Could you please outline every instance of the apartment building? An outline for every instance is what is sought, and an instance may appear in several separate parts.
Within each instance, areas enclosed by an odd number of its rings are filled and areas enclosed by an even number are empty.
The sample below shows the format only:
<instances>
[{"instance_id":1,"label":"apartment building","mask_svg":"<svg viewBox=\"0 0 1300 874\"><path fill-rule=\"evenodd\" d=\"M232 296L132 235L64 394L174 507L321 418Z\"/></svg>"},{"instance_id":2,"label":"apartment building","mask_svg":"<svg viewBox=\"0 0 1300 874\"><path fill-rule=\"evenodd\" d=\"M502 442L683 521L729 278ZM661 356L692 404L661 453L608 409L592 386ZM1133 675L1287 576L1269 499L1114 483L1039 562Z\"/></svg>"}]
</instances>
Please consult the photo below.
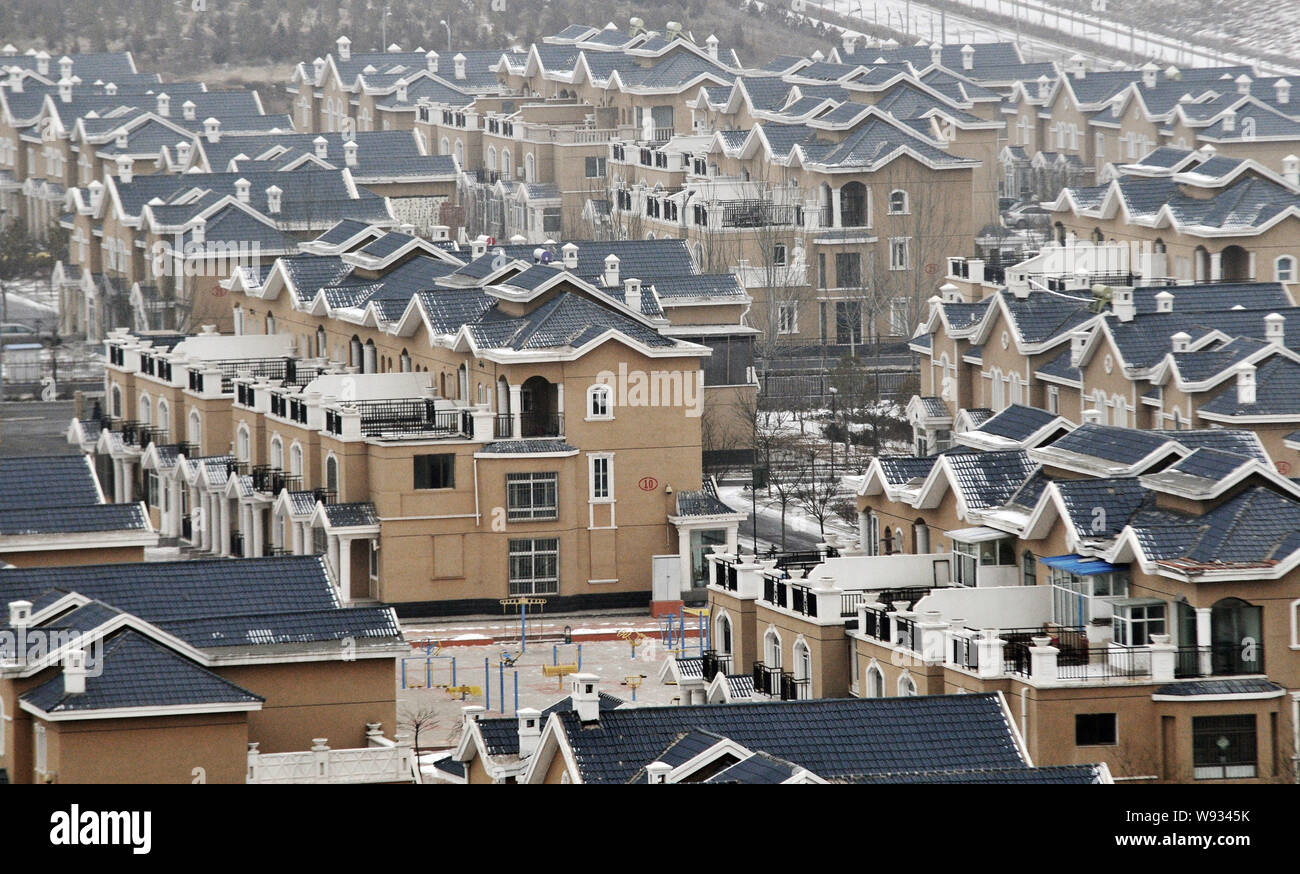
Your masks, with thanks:
<instances>
[{"instance_id":1,"label":"apartment building","mask_svg":"<svg viewBox=\"0 0 1300 874\"><path fill-rule=\"evenodd\" d=\"M653 556L665 556L655 600L674 602L703 583L707 546L734 543L741 515L722 503L700 470L704 413L716 394L720 407L755 389L739 352L729 359L728 334L747 341L746 329L711 330L702 311L674 325L663 302L714 281L670 266L690 262L680 242L568 243L552 258L476 243L467 264L441 244L359 223L343 223L298 255L278 259L268 272L240 269L227 284L236 302L236 335L113 334L108 340L107 421L72 423L69 438L93 453L119 501L143 493L161 531L193 550L224 555L325 553L343 602L391 602L410 615L496 610L500 597L545 597L552 607L630 606L650 600ZM733 295L727 304L736 319L745 298Z\"/></svg>"},{"instance_id":2,"label":"apartment building","mask_svg":"<svg viewBox=\"0 0 1300 874\"><path fill-rule=\"evenodd\" d=\"M438 765L463 783L604 784L922 784L926 783L1109 784L1113 781L1105 763L1037 768L1025 748L1005 697L995 693L884 700L851 699L702 706L629 706L600 690L598 675L574 674L571 695L546 710L521 708L514 718L491 718L478 707L466 707L460 743L451 757Z\"/></svg>"},{"instance_id":3,"label":"apartment building","mask_svg":"<svg viewBox=\"0 0 1300 874\"><path fill-rule=\"evenodd\" d=\"M285 783L410 782L416 778L407 740L384 735L398 729L393 674L395 659L409 652L391 609L376 607L342 609L320 558L282 557L252 560L156 562L5 570L0 577L0 594L8 608L0 633L0 772L12 783Z\"/></svg>"},{"instance_id":4,"label":"apartment building","mask_svg":"<svg viewBox=\"0 0 1300 874\"><path fill-rule=\"evenodd\" d=\"M1257 435L1239 430L1142 431L1090 423L1079 424L1014 405L955 438L960 445L937 455L877 458L859 486L860 532L857 548L797 564L718 553L710 586L711 648L700 662L704 680L751 670L757 697L795 699L846 694L872 698L999 692L1007 698L1030 755L1042 766L1103 760L1118 779L1174 782L1210 780L1294 782L1297 760L1295 650L1294 520L1300 504L1294 482L1278 474Z\"/></svg>"},{"instance_id":5,"label":"apartment building","mask_svg":"<svg viewBox=\"0 0 1300 874\"><path fill-rule=\"evenodd\" d=\"M142 505L133 503L107 503L89 458L83 455L9 457L0 459L0 568L80 564L104 564L145 560L145 548L158 545L158 534Z\"/></svg>"}]
</instances>

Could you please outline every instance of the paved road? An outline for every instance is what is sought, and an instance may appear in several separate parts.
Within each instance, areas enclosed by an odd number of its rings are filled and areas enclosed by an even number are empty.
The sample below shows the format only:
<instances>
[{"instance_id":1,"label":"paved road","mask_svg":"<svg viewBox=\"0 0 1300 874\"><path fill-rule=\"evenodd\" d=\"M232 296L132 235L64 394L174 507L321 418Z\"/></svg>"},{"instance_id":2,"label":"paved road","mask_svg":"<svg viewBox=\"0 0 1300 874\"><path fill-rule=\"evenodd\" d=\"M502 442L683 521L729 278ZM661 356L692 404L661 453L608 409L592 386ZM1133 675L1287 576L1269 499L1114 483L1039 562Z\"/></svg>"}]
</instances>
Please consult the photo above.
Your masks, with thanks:
<instances>
[{"instance_id":1,"label":"paved road","mask_svg":"<svg viewBox=\"0 0 1300 874\"><path fill-rule=\"evenodd\" d=\"M68 424L73 415L74 405L72 401L34 402L0 403L0 456L60 455L79 453L78 447L67 443L65 435Z\"/></svg>"}]
</instances>

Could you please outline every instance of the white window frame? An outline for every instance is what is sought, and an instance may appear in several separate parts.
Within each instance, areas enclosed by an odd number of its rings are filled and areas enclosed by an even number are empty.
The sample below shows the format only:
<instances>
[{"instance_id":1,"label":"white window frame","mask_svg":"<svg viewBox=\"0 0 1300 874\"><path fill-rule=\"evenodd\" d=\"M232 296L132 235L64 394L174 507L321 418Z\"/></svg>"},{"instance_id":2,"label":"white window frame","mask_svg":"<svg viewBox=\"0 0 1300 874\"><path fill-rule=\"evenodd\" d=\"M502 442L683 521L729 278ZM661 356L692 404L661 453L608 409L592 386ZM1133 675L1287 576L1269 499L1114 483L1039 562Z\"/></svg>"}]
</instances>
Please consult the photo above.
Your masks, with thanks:
<instances>
[{"instance_id":1,"label":"white window frame","mask_svg":"<svg viewBox=\"0 0 1300 874\"><path fill-rule=\"evenodd\" d=\"M906 270L910 268L910 237L891 237L889 250L890 256L890 271ZM895 256L901 251L901 260Z\"/></svg>"},{"instance_id":2,"label":"white window frame","mask_svg":"<svg viewBox=\"0 0 1300 874\"><path fill-rule=\"evenodd\" d=\"M793 334L798 333L798 309L797 304L791 303L783 303L778 305L777 320L777 330L778 334Z\"/></svg>"},{"instance_id":3,"label":"white window frame","mask_svg":"<svg viewBox=\"0 0 1300 874\"><path fill-rule=\"evenodd\" d=\"M1296 267L1297 262L1294 256L1287 255L1277 256L1274 262L1274 269L1275 281L1282 283L1286 283L1295 282L1297 274ZM1283 266L1284 262L1288 265L1285 270L1285 279L1283 275Z\"/></svg>"},{"instance_id":4,"label":"white window frame","mask_svg":"<svg viewBox=\"0 0 1300 874\"><path fill-rule=\"evenodd\" d=\"M614 419L613 408L613 393L610 386L603 384L597 384L589 387L587 391L586 406L586 421L610 421ZM597 398L603 398L598 409Z\"/></svg>"},{"instance_id":5,"label":"white window frame","mask_svg":"<svg viewBox=\"0 0 1300 874\"><path fill-rule=\"evenodd\" d=\"M191 409L187 422L187 432L188 442L192 444L197 453L201 444L202 432L202 419L201 415L197 409Z\"/></svg>"},{"instance_id":6,"label":"white window frame","mask_svg":"<svg viewBox=\"0 0 1300 874\"><path fill-rule=\"evenodd\" d=\"M48 754L46 732L46 726L39 721L34 723L33 729L34 741L34 772L39 779L48 776Z\"/></svg>"},{"instance_id":7,"label":"white window frame","mask_svg":"<svg viewBox=\"0 0 1300 874\"><path fill-rule=\"evenodd\" d=\"M589 488L589 502L594 503L613 503L615 499L613 469L614 453L589 453L588 458ZM602 483L603 478L603 488L598 488ZM603 472L599 469L603 466Z\"/></svg>"},{"instance_id":8,"label":"white window frame","mask_svg":"<svg viewBox=\"0 0 1300 874\"><path fill-rule=\"evenodd\" d=\"M531 471L529 472L512 472L506 474L506 492L507 520L513 522L521 522L551 520L557 519L559 510L558 491L558 473L551 471ZM543 486L542 493L549 484L550 502L537 502L538 486ZM526 504L513 502L513 496L518 487L522 487L528 499Z\"/></svg>"},{"instance_id":9,"label":"white window frame","mask_svg":"<svg viewBox=\"0 0 1300 874\"><path fill-rule=\"evenodd\" d=\"M272 438L270 445L270 454L269 463L273 469L283 470L284 459L283 442L278 434Z\"/></svg>"},{"instance_id":10,"label":"white window frame","mask_svg":"<svg viewBox=\"0 0 1300 874\"><path fill-rule=\"evenodd\" d=\"M910 215L910 196L905 190L899 189L895 189L890 192L888 203L888 214L893 215ZM895 196L901 196L901 207L895 208Z\"/></svg>"},{"instance_id":11,"label":"white window frame","mask_svg":"<svg viewBox=\"0 0 1300 874\"><path fill-rule=\"evenodd\" d=\"M290 449L290 474L294 476L302 476L304 467L304 453L300 442L294 441Z\"/></svg>"},{"instance_id":12,"label":"white window frame","mask_svg":"<svg viewBox=\"0 0 1300 874\"><path fill-rule=\"evenodd\" d=\"M919 691L915 681L911 676L909 672L905 670L899 677L896 684L896 689L897 697L915 697L919 695Z\"/></svg>"},{"instance_id":13,"label":"white window frame","mask_svg":"<svg viewBox=\"0 0 1300 874\"><path fill-rule=\"evenodd\" d=\"M529 595L557 594L559 590L559 540L556 536L546 538L512 538L508 543L508 560L507 575L508 585L512 594ZM513 560L517 556L528 556L532 558L533 575L526 578L521 577L516 579L513 574ZM536 557L554 554L555 573L553 577L536 575ZM527 592L520 590L525 584L528 588ZM527 544L526 548L521 546L517 549L516 544ZM553 542L554 548L545 545ZM544 588L537 588L540 582ZM539 549L538 543L545 544Z\"/></svg>"},{"instance_id":14,"label":"white window frame","mask_svg":"<svg viewBox=\"0 0 1300 874\"><path fill-rule=\"evenodd\" d=\"M866 682L864 692L864 697L871 698L886 698L885 674L877 662L873 659L866 670Z\"/></svg>"},{"instance_id":15,"label":"white window frame","mask_svg":"<svg viewBox=\"0 0 1300 874\"><path fill-rule=\"evenodd\" d=\"M251 430L245 423L241 423L237 428L236 447L236 460L240 462L251 462L252 454Z\"/></svg>"}]
</instances>

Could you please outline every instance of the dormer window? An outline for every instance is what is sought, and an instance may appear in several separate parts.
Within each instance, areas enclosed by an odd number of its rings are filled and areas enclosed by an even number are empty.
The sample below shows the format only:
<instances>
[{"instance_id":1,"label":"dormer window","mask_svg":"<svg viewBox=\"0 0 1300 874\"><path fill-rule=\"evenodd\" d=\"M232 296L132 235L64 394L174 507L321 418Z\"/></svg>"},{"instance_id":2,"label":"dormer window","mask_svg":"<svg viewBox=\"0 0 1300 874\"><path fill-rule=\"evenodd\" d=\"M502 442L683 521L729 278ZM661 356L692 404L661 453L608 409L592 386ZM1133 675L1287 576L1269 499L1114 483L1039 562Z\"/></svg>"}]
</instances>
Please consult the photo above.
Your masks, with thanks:
<instances>
[{"instance_id":1,"label":"dormer window","mask_svg":"<svg viewBox=\"0 0 1300 874\"><path fill-rule=\"evenodd\" d=\"M589 388L587 405L588 419L599 420L612 420L612 392L610 387L606 385L596 385Z\"/></svg>"}]
</instances>

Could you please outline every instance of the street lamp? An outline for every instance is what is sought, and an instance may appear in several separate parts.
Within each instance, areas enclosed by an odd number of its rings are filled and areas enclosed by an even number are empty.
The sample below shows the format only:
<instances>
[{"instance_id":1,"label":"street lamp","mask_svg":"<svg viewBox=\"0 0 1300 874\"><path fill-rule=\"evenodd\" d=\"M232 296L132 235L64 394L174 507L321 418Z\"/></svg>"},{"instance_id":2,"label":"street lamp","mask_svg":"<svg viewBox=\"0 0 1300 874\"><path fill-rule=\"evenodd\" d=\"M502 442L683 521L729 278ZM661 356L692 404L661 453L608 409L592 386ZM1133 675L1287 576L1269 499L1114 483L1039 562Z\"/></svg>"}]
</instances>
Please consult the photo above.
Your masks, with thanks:
<instances>
[{"instance_id":1,"label":"street lamp","mask_svg":"<svg viewBox=\"0 0 1300 874\"><path fill-rule=\"evenodd\" d=\"M452 39L450 25L446 20L440 20L440 24L446 28L447 36L447 43L448 51L450 51L452 47Z\"/></svg>"}]
</instances>

